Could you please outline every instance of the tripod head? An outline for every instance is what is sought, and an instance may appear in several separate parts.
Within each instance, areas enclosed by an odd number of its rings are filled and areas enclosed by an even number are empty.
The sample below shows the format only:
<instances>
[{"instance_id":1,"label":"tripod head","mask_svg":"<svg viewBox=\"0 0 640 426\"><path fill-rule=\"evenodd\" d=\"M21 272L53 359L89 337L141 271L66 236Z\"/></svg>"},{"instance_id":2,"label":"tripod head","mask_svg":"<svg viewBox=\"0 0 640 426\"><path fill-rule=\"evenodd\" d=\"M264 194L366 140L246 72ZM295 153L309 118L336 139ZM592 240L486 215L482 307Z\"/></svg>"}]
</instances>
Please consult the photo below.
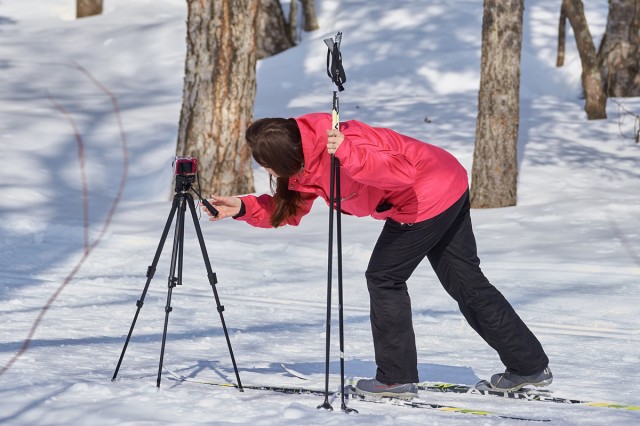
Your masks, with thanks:
<instances>
[{"instance_id":1,"label":"tripod head","mask_svg":"<svg viewBox=\"0 0 640 426\"><path fill-rule=\"evenodd\" d=\"M175 186L176 197L185 195L191 190L197 195L202 203L212 213L214 217L217 217L219 213L217 209L214 207L195 190L192 186L195 179L195 175L176 175Z\"/></svg>"},{"instance_id":2,"label":"tripod head","mask_svg":"<svg viewBox=\"0 0 640 426\"><path fill-rule=\"evenodd\" d=\"M175 175L175 187L176 197L185 195L191 190L197 195L204 206L212 213L214 217L217 217L219 213L217 209L210 204L208 200L204 199L192 186L192 185L195 180L195 175Z\"/></svg>"},{"instance_id":3,"label":"tripod head","mask_svg":"<svg viewBox=\"0 0 640 426\"><path fill-rule=\"evenodd\" d=\"M192 185L195 180L195 175L175 175L175 193L182 193L187 192L192 189Z\"/></svg>"}]
</instances>

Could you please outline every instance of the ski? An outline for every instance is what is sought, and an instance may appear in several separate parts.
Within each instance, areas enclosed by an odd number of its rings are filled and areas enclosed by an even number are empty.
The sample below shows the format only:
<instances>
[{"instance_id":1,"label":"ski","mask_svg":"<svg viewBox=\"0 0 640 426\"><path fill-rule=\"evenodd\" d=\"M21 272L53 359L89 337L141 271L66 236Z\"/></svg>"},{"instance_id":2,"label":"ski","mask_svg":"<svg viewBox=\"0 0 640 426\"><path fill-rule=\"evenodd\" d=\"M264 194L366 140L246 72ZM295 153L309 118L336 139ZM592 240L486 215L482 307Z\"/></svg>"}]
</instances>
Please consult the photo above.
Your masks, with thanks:
<instances>
[{"instance_id":1,"label":"ski","mask_svg":"<svg viewBox=\"0 0 640 426\"><path fill-rule=\"evenodd\" d=\"M628 405L616 403L591 401L554 396L549 390L540 390L525 388L515 391L501 391L492 389L487 381L484 380L473 386L447 383L418 383L418 389L432 392L453 393L487 395L512 399L517 399L568 404L577 404L594 407L620 409L625 410L636 411L640 410L640 406L634 405Z\"/></svg>"},{"instance_id":2,"label":"ski","mask_svg":"<svg viewBox=\"0 0 640 426\"><path fill-rule=\"evenodd\" d=\"M504 415L489 411L472 409L453 406L429 402L418 399L409 401L395 398L379 398L381 399L369 398L355 394L355 388L348 384L345 388L345 397L352 400L367 403L381 403L390 405L432 410L444 412L454 412L466 414L500 418L514 420L545 422L549 422L549 419L542 419ZM245 389L278 393L300 395L308 395L325 396L325 390L300 387L260 385L249 385L243 384L242 389ZM213 386L240 389L239 385L232 383L201 380L182 376L166 368L165 369L175 380ZM341 393L338 391L329 393L331 397L339 396Z\"/></svg>"},{"instance_id":3,"label":"ski","mask_svg":"<svg viewBox=\"0 0 640 426\"><path fill-rule=\"evenodd\" d=\"M355 394L355 389L350 385L345 388L345 393L351 397L349 398L369 403L389 404L399 406L422 409L427 409L445 412L452 412L504 419L535 422L550 422L551 419L527 417L514 416L502 414L490 411L465 408L446 405L424 401L420 399L405 400L396 398L378 398L366 397L361 395Z\"/></svg>"},{"instance_id":4,"label":"ski","mask_svg":"<svg viewBox=\"0 0 640 426\"><path fill-rule=\"evenodd\" d=\"M431 392L450 393L488 395L513 399L520 399L574 404L579 403L585 403L583 401L552 396L551 391L545 390L537 390L526 388L516 391L501 391L491 388L487 381L484 380L475 385L467 385L447 383L432 383L426 382L418 383L418 389Z\"/></svg>"},{"instance_id":5,"label":"ski","mask_svg":"<svg viewBox=\"0 0 640 426\"><path fill-rule=\"evenodd\" d=\"M278 364L289 374L293 376L302 380L309 380L308 376L298 371L293 369L282 363Z\"/></svg>"},{"instance_id":6,"label":"ski","mask_svg":"<svg viewBox=\"0 0 640 426\"><path fill-rule=\"evenodd\" d=\"M492 396L505 398L556 403L563 404L574 404L602 408L607 408L632 411L640 411L640 405L629 405L612 402L594 401L554 396L551 390L543 389L524 388L516 391L501 391L492 389L488 381L483 380L475 385L468 385L438 382L422 382L417 384L419 390L431 392L444 393L453 393ZM290 374L303 380L309 380L310 377L282 363L279 365Z\"/></svg>"},{"instance_id":7,"label":"ski","mask_svg":"<svg viewBox=\"0 0 640 426\"><path fill-rule=\"evenodd\" d=\"M300 387L278 386L262 385L252 385L243 384L241 387L234 383L222 382L217 382L205 380L201 380L183 376L176 373L164 366L164 368L172 377L178 381L187 382L220 387L234 388L241 390L247 389L252 390L267 391L286 394L304 394L324 396L325 395L325 391L317 389L313 389Z\"/></svg>"}]
</instances>

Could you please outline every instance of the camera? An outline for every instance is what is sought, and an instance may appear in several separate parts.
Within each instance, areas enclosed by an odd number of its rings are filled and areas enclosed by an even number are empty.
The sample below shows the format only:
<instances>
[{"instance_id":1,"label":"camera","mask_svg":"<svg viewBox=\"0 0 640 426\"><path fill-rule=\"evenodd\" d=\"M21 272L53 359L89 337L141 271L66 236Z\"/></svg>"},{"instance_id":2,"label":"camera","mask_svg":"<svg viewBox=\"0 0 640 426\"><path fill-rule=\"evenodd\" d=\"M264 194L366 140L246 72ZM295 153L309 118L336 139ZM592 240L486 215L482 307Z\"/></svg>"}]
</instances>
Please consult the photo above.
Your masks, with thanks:
<instances>
[{"instance_id":1,"label":"camera","mask_svg":"<svg viewBox=\"0 0 640 426\"><path fill-rule=\"evenodd\" d=\"M176 177L175 181L176 185L176 192L186 192L192 189L200 199L202 203L214 217L218 216L219 212L191 186L196 177L198 161L196 157L176 157L174 163L174 173Z\"/></svg>"},{"instance_id":2,"label":"camera","mask_svg":"<svg viewBox=\"0 0 640 426\"><path fill-rule=\"evenodd\" d=\"M193 157L176 157L174 163L175 167L174 171L175 175L182 176L194 176L197 172L197 168L198 162L197 158Z\"/></svg>"}]
</instances>

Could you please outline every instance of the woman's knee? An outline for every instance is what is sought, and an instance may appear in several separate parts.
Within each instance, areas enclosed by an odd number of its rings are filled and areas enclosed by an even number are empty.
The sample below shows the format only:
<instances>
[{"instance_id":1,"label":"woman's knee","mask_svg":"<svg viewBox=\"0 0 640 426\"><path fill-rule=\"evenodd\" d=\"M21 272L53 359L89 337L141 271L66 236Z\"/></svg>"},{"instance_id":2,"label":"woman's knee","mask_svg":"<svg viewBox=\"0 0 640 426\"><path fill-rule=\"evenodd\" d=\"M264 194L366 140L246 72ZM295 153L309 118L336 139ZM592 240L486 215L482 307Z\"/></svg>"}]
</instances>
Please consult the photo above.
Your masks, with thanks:
<instances>
[{"instance_id":1,"label":"woman's knee","mask_svg":"<svg viewBox=\"0 0 640 426\"><path fill-rule=\"evenodd\" d=\"M387 271L377 271L369 269L365 273L366 281L369 292L388 291L406 291L407 287L406 282L403 278L394 276Z\"/></svg>"}]
</instances>

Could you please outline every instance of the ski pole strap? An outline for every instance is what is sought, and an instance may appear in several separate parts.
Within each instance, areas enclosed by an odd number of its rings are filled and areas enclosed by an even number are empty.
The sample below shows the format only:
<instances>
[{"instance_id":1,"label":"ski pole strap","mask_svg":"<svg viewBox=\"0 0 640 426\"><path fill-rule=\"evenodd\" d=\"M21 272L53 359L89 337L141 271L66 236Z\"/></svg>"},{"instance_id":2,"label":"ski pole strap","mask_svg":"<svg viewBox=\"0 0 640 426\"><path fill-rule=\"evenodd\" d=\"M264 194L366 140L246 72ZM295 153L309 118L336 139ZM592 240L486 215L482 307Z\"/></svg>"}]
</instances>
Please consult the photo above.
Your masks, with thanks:
<instances>
[{"instance_id":1,"label":"ski pole strap","mask_svg":"<svg viewBox=\"0 0 640 426\"><path fill-rule=\"evenodd\" d=\"M342 56L340 50L342 32L337 32L335 41L331 38L323 40L328 47L327 58L327 74L337 86L340 92L344 90L343 84L346 82L346 75L342 63Z\"/></svg>"}]
</instances>

